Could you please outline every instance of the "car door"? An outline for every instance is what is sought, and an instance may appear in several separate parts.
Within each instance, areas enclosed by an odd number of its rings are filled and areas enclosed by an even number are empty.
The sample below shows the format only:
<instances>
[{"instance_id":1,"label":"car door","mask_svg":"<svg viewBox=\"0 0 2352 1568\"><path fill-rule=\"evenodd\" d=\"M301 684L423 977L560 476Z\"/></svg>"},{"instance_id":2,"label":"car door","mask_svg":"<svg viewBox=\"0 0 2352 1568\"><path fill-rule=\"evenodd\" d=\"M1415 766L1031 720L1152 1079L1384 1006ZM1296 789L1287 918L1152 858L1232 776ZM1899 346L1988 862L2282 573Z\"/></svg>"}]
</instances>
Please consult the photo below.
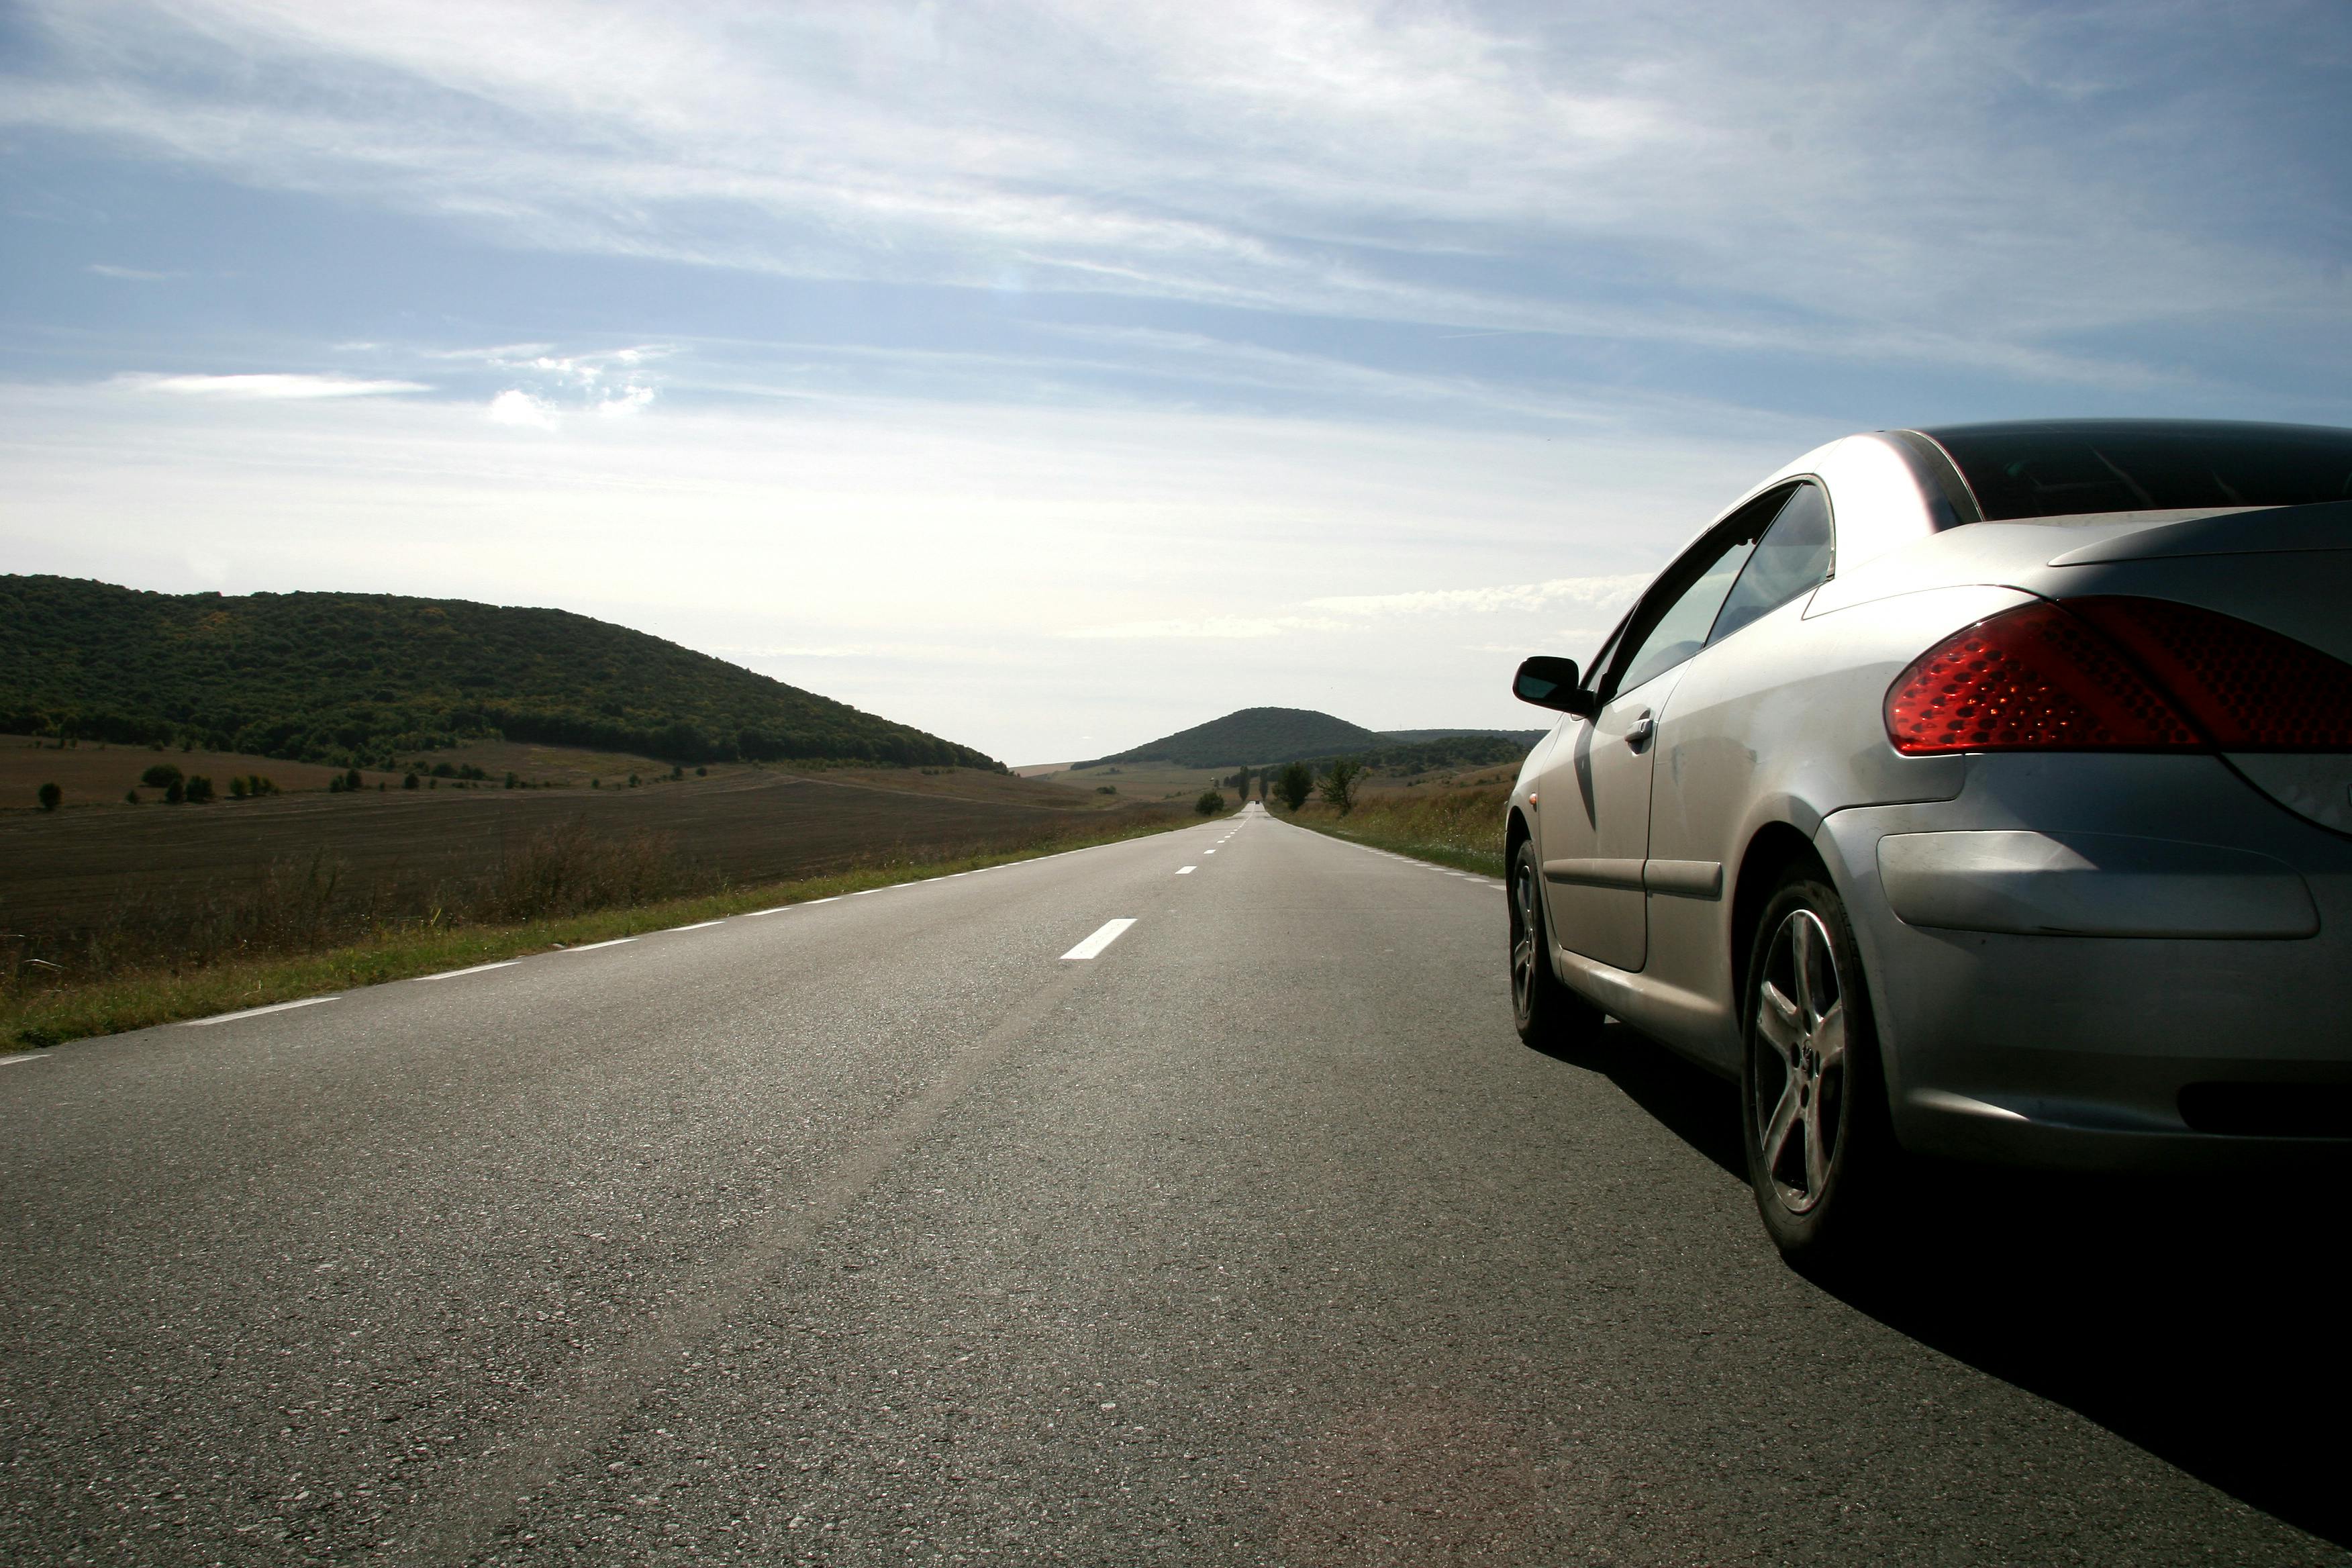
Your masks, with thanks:
<instances>
[{"instance_id":1,"label":"car door","mask_svg":"<svg viewBox=\"0 0 2352 1568\"><path fill-rule=\"evenodd\" d=\"M1728 1004L1732 967L1727 900L1761 773L1779 779L1790 748L1806 736L1802 601L1829 576L1833 563L1834 529L1829 498L1819 483L1804 482L1787 491L1717 615L1704 650L1678 673L1673 709L1658 723L1645 879L1647 890L1647 973L1663 984Z\"/></svg>"},{"instance_id":2,"label":"car door","mask_svg":"<svg viewBox=\"0 0 2352 1568\"><path fill-rule=\"evenodd\" d=\"M1552 928L1564 949L1623 971L1641 970L1647 946L1643 864L1647 852L1654 734L1682 665L1701 648L1759 531L1741 510L1730 522L1748 523L1744 533L1728 524L1713 530L1659 576L1629 619L1595 676L1599 710L1555 744L1538 783L1537 837Z\"/></svg>"}]
</instances>

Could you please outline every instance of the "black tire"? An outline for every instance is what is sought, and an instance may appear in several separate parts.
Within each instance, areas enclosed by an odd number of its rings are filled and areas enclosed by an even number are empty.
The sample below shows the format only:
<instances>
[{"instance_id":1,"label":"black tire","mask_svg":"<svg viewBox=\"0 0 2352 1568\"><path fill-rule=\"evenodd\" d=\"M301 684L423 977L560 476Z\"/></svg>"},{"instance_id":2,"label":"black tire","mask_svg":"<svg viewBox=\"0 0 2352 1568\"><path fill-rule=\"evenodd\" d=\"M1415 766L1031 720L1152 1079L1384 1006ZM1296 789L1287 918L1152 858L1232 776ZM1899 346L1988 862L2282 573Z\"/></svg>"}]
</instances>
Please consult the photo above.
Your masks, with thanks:
<instances>
[{"instance_id":1,"label":"black tire","mask_svg":"<svg viewBox=\"0 0 2352 1568\"><path fill-rule=\"evenodd\" d=\"M1515 1026L1524 1044L1552 1055L1586 1047L1597 1040L1605 1019L1601 1011L1559 981L1551 967L1539 881L1540 870L1532 841L1523 841L1513 857L1508 897L1511 974Z\"/></svg>"},{"instance_id":2,"label":"black tire","mask_svg":"<svg viewBox=\"0 0 2352 1568\"><path fill-rule=\"evenodd\" d=\"M1768 900L1752 942L1741 1001L1744 1045L1740 1100L1742 1139L1749 1178L1764 1225L1785 1258L1808 1270L1843 1269L1874 1251L1908 1173L1891 1128L1887 1097L1858 946L1842 900L1817 865L1788 870Z\"/></svg>"}]
</instances>

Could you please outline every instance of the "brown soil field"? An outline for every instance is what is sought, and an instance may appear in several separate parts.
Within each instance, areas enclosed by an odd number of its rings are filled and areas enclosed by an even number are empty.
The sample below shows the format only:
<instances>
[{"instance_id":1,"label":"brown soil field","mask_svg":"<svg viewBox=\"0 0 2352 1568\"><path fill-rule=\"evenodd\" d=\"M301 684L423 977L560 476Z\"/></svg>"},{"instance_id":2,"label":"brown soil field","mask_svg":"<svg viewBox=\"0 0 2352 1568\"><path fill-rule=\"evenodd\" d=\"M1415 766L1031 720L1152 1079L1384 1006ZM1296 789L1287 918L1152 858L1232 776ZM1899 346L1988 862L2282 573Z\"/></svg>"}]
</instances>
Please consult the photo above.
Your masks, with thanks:
<instances>
[{"instance_id":1,"label":"brown soil field","mask_svg":"<svg viewBox=\"0 0 2352 1568\"><path fill-rule=\"evenodd\" d=\"M138 786L141 773L155 763L169 763L187 773L208 776L224 794L229 776L259 774L269 779L282 791L325 790L329 780L342 770L248 754L81 743L63 749L23 736L0 736L0 812L37 811L37 791L43 783L55 782L61 787L67 810L98 805L121 806L125 792ZM396 789L402 775L371 772L362 774L371 785L385 778ZM141 789L143 800L160 803L162 791Z\"/></svg>"},{"instance_id":2,"label":"brown soil field","mask_svg":"<svg viewBox=\"0 0 2352 1568\"><path fill-rule=\"evenodd\" d=\"M458 900L497 869L503 857L543 831L576 822L600 839L657 838L693 885L746 884L812 875L861 864L1005 847L1162 816L1154 806L971 769L791 771L741 766L639 788L509 790L497 787L331 795L323 790L242 802L0 814L0 936L34 937L109 926L220 899L226 890L315 860L336 868L339 887L381 909ZM156 753L87 747L43 755L138 771ZM286 787L298 765L275 762L237 771L268 773ZM185 769L194 754L166 753Z\"/></svg>"}]
</instances>

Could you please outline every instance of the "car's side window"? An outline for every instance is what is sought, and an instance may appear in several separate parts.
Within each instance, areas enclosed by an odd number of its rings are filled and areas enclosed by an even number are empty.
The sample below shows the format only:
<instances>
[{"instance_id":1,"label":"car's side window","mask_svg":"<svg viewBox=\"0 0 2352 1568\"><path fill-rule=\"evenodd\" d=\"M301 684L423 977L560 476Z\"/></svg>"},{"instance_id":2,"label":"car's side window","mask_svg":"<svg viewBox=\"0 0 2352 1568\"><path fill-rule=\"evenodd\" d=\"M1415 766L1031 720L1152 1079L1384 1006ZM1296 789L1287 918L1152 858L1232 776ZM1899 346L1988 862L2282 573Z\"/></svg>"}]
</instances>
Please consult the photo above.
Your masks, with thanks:
<instances>
[{"instance_id":1,"label":"car's side window","mask_svg":"<svg viewBox=\"0 0 2352 1568\"><path fill-rule=\"evenodd\" d=\"M1623 647L1601 694L1606 698L1646 681L1679 665L1703 648L1726 598L1759 539L1791 494L1793 487L1776 489L1759 497L1717 525L1683 557L1662 573L1628 621L1622 636Z\"/></svg>"},{"instance_id":2,"label":"car's side window","mask_svg":"<svg viewBox=\"0 0 2352 1568\"><path fill-rule=\"evenodd\" d=\"M1826 494L1818 484L1799 485L1769 523L1723 603L1706 642L1710 646L1815 587L1828 577L1832 562L1833 538L1832 520Z\"/></svg>"}]
</instances>

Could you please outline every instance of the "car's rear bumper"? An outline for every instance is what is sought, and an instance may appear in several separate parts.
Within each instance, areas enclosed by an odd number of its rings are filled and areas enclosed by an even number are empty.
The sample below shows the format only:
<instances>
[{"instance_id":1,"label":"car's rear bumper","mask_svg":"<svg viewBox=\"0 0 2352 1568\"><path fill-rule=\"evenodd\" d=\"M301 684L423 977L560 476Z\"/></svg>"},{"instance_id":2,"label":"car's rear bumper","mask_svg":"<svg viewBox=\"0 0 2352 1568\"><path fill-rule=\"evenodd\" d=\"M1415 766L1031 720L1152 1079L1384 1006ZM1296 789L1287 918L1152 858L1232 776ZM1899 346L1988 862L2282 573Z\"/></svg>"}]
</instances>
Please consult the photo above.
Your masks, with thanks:
<instances>
[{"instance_id":1,"label":"car's rear bumper","mask_svg":"<svg viewBox=\"0 0 2352 1568\"><path fill-rule=\"evenodd\" d=\"M1959 1157L2074 1167L2146 1170L2352 1158L2352 841L2313 826L2263 797L2213 757L1972 756L1968 784L1954 800L1833 812L1816 838L1849 904L1870 984L1898 1135L1908 1147Z\"/></svg>"}]
</instances>

